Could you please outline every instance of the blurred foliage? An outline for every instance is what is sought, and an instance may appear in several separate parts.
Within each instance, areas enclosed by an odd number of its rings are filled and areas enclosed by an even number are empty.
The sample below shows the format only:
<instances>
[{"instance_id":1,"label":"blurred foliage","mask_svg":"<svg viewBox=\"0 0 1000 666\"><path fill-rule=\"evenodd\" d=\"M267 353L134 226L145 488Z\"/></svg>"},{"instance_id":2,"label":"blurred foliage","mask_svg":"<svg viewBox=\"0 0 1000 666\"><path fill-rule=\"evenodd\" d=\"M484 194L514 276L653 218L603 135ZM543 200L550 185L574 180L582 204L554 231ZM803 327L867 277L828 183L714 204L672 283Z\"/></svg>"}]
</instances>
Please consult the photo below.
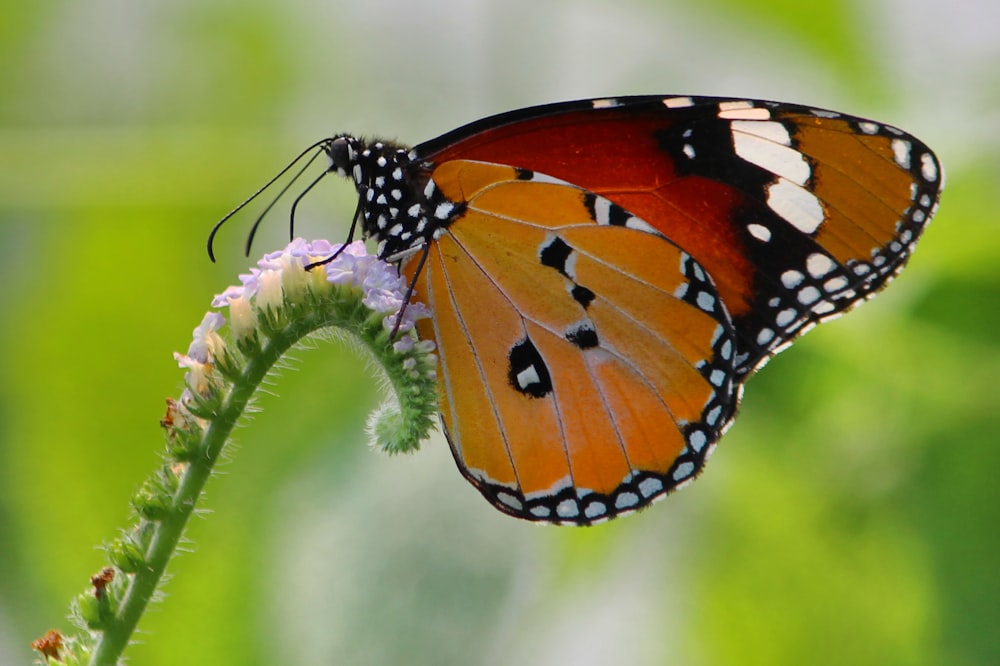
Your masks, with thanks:
<instances>
[{"instance_id":1,"label":"blurred foliage","mask_svg":"<svg viewBox=\"0 0 1000 666\"><path fill-rule=\"evenodd\" d=\"M6 5L0 28L0 296L5 307L0 339L7 352L0 366L0 664L29 663L29 641L62 622L67 604L104 562L98 546L124 525L129 495L158 462L163 399L179 392L181 377L170 352L185 348L209 301L249 265L239 254L249 216L232 221L219 237L217 266L205 257L204 240L213 222L308 142L342 129L416 142L488 113L559 99L650 92L742 95L798 101L879 118L913 131L937 150L949 173L942 207L906 273L874 304L813 333L751 380L740 418L698 483L639 516L592 529L537 528L494 512L456 473L443 439L414 456L386 458L364 450L363 421L379 396L361 361L337 344L301 351L244 430L189 533L193 553L175 560L165 602L145 617L131 663L402 663L975 664L1000 664L1000 582L993 559L1000 548L997 432L1000 306L999 162L995 81L1000 49L990 31L1000 12L988 3L643 2L597 3L480 0L468 3L175 2L107 3L56 1ZM341 238L354 205L351 187L333 182L308 200L299 231L309 237ZM281 245L287 232L279 215L262 230L255 253Z\"/></svg>"}]
</instances>

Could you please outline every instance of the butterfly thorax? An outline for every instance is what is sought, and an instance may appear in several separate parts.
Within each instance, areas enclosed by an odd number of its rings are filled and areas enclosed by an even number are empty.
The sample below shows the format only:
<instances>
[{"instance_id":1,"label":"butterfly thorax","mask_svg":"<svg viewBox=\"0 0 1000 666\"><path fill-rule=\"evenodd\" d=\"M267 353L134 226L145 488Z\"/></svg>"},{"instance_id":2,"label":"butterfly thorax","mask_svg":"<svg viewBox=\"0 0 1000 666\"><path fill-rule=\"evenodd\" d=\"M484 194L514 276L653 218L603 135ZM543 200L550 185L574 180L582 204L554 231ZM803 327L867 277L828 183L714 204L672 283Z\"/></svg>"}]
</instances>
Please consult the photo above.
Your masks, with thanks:
<instances>
[{"instance_id":1,"label":"butterfly thorax","mask_svg":"<svg viewBox=\"0 0 1000 666\"><path fill-rule=\"evenodd\" d=\"M407 148L384 141L367 142L345 135L331 139L323 148L331 161L331 169L342 177L352 179L359 194L358 214L361 223L363 236L378 241L378 258L392 262L399 261L423 248L429 241L436 239L459 212L460 206L444 197L430 177L431 165L413 161L411 152Z\"/></svg>"}]
</instances>

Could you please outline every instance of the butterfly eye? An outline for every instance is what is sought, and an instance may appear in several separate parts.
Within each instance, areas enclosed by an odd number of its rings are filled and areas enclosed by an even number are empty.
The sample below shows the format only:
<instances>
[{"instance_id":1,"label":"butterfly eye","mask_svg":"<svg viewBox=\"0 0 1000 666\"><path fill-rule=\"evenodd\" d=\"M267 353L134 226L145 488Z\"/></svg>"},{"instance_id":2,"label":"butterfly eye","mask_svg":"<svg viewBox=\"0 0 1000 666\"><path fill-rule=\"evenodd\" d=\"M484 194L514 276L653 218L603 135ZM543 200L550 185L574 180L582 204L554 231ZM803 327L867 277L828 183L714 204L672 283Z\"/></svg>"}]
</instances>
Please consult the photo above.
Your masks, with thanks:
<instances>
[{"instance_id":1,"label":"butterfly eye","mask_svg":"<svg viewBox=\"0 0 1000 666\"><path fill-rule=\"evenodd\" d=\"M345 178L353 174L355 163L356 153L349 140L348 137L336 137L323 145L323 149L330 161L331 169L336 171L339 176Z\"/></svg>"}]
</instances>

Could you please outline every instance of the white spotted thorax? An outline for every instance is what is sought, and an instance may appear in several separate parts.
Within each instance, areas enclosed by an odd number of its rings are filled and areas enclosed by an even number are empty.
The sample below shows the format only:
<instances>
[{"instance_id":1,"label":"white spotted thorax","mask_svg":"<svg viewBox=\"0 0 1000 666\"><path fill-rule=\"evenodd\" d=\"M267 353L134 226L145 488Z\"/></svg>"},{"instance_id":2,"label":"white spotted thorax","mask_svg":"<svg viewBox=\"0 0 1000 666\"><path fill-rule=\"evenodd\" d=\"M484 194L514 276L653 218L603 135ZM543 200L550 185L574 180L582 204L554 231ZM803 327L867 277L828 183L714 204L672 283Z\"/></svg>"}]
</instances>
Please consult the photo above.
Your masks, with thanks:
<instances>
[{"instance_id":1,"label":"white spotted thorax","mask_svg":"<svg viewBox=\"0 0 1000 666\"><path fill-rule=\"evenodd\" d=\"M444 197L418 163L413 163L411 150L379 141L368 144L356 138L344 135L334 138L324 145L324 149L338 175L353 180L359 196L359 212L364 238L372 238L378 242L378 258L391 263L397 262L420 250L437 235L458 212L458 206Z\"/></svg>"}]
</instances>

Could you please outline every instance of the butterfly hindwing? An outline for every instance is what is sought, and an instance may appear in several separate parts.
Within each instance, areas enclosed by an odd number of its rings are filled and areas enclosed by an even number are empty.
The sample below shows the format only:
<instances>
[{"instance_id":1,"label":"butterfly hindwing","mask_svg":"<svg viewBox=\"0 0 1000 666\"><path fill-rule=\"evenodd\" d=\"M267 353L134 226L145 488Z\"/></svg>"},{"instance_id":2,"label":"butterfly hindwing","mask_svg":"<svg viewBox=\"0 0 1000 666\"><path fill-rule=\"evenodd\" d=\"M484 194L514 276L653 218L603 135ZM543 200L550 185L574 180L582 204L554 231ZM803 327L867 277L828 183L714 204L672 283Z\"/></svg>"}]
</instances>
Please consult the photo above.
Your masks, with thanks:
<instances>
[{"instance_id":1,"label":"butterfly hindwing","mask_svg":"<svg viewBox=\"0 0 1000 666\"><path fill-rule=\"evenodd\" d=\"M444 228L432 245L415 289L436 313L421 329L422 336L436 340L440 356L442 418L456 461L467 478L498 508L523 518L570 523L592 523L642 507L693 477L734 413L740 389L734 377L735 344L730 319L710 278L690 255L623 210L581 188L520 169L456 159L439 165L431 174L438 189L464 211Z\"/></svg>"}]
</instances>

